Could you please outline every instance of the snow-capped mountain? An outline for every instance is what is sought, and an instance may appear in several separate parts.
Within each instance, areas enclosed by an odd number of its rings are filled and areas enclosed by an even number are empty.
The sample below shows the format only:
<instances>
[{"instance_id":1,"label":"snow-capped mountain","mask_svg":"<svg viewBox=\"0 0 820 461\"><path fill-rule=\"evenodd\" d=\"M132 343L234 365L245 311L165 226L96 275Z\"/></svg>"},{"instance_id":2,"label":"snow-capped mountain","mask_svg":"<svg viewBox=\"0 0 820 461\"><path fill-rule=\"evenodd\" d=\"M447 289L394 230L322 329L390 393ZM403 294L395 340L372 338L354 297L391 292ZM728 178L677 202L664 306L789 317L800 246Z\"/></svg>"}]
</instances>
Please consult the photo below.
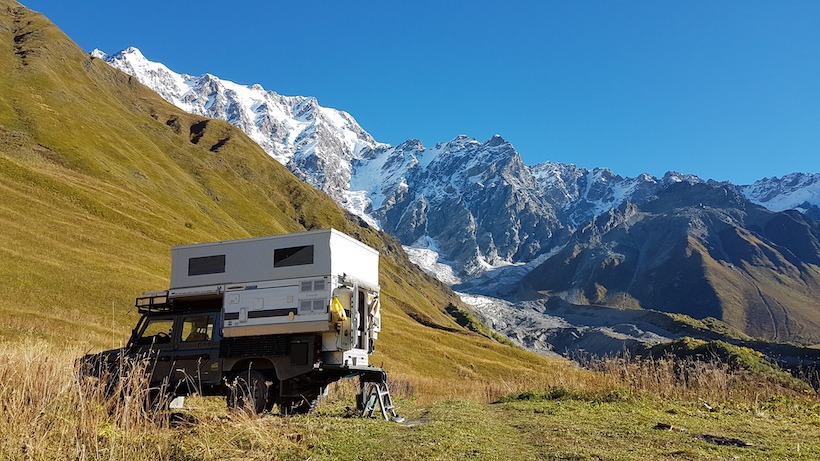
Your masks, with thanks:
<instances>
[{"instance_id":1,"label":"snow-capped mountain","mask_svg":"<svg viewBox=\"0 0 820 461\"><path fill-rule=\"evenodd\" d=\"M92 55L133 76L173 104L188 112L212 118L224 120L240 128L273 157L307 182L341 200L350 175L350 161L366 148L374 148L380 145L346 112L320 106L314 97L285 96L266 90L258 84L248 86L221 79L210 74L195 76L177 73L160 63L148 61L138 49L131 47L110 56L95 49Z\"/></svg>"},{"instance_id":2,"label":"snow-capped mountain","mask_svg":"<svg viewBox=\"0 0 820 461\"><path fill-rule=\"evenodd\" d=\"M789 209L796 209L814 216L816 219L820 219L820 179L820 173L809 174L803 173L793 173L780 178L774 177L761 179L748 186L740 186L740 190L750 201L763 206L773 211L781 211Z\"/></svg>"},{"instance_id":3,"label":"snow-capped mountain","mask_svg":"<svg viewBox=\"0 0 820 461\"><path fill-rule=\"evenodd\" d=\"M522 276L533 263L566 244L573 232L595 217L627 202L640 203L652 199L662 188L681 182L693 184L707 182L695 176L670 172L660 179L644 174L634 178L622 177L605 168L590 169L552 162L527 167L514 147L498 135L484 142L463 135L428 148L415 139L395 146L379 143L345 112L320 106L315 98L280 95L256 85L240 85L209 74L197 76L176 73L160 63L149 61L134 47L109 56L95 50L93 55L132 75L172 103L189 112L227 121L242 129L276 159L301 178L329 194L344 207L397 237L408 249L415 261L450 284L461 283L488 273ZM797 173L780 178L767 178L737 189L752 201L776 211L793 207L820 219L820 174Z\"/></svg>"},{"instance_id":4,"label":"snow-capped mountain","mask_svg":"<svg viewBox=\"0 0 820 461\"><path fill-rule=\"evenodd\" d=\"M363 152L363 157L354 162L350 189L364 191L369 206L366 210L390 233L406 244L418 247L435 249L443 260L454 266L458 276L474 276L492 267L531 259L562 241L570 232L557 218L554 206L541 197L536 179L511 144L498 135L483 143L464 135L427 149L418 141L409 141L395 147L383 147Z\"/></svg>"},{"instance_id":5,"label":"snow-capped mountain","mask_svg":"<svg viewBox=\"0 0 820 461\"><path fill-rule=\"evenodd\" d=\"M424 260L429 270L452 284L462 283L489 271L499 275L520 274L523 266L565 243L574 230L594 217L626 202L641 203L668 185L680 182L695 183L707 182L695 176L671 172L659 179L646 174L633 178L622 177L604 168L589 170L575 166L549 162L531 167L525 165L512 145L497 135L483 143L464 135L427 149L415 139L394 147L383 147L363 151L361 158L354 160L350 189L361 192L360 201L366 205L364 210L386 230L414 249L420 258L428 250ZM442 262L455 271L446 275L436 270Z\"/></svg>"}]
</instances>

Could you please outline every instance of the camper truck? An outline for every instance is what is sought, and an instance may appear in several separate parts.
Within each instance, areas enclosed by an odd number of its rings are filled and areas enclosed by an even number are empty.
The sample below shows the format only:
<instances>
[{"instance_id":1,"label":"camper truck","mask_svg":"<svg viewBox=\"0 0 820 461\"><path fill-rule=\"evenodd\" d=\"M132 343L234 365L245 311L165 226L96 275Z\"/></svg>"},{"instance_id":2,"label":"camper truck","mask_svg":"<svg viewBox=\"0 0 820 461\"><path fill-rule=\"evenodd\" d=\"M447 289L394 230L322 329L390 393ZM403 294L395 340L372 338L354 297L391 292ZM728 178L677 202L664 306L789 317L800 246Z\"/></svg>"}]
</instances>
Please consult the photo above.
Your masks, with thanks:
<instances>
[{"instance_id":1,"label":"camper truck","mask_svg":"<svg viewBox=\"0 0 820 461\"><path fill-rule=\"evenodd\" d=\"M393 411L384 371L368 364L368 355L373 352L381 327L378 274L378 251L334 229L173 247L170 287L166 290L145 293L135 301L141 317L126 347L86 357L86 364L111 364L125 357L146 357L151 363L151 385L179 395L195 391L205 395L225 394L229 405L250 408L258 412L269 410L276 404L282 414L303 413L312 410L328 384L349 376L359 376L362 384L361 407L373 411L373 397L377 399L385 416Z\"/></svg>"}]
</instances>

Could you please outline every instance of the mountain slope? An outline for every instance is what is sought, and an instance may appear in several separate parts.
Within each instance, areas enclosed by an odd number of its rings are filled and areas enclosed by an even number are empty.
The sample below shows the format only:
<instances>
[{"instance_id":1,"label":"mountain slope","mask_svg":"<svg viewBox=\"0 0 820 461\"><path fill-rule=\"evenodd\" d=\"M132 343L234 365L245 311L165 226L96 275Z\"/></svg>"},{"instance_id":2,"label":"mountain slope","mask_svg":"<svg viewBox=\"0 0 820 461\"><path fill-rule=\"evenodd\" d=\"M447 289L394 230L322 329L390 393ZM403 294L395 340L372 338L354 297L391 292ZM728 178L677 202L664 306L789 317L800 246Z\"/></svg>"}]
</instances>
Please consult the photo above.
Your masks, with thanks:
<instances>
[{"instance_id":1,"label":"mountain slope","mask_svg":"<svg viewBox=\"0 0 820 461\"><path fill-rule=\"evenodd\" d=\"M137 48L128 48L109 57L96 49L91 55L103 59L116 68L136 77L144 84L156 90L163 98L187 112L211 118L222 119L241 129L273 157L302 179L341 201L350 173L350 162L363 148L372 148L380 145L348 114L338 110L319 106L315 98L299 96L284 96L255 85L247 86L224 80L210 74L195 76L175 73L162 64L147 60Z\"/></svg>"},{"instance_id":2,"label":"mountain slope","mask_svg":"<svg viewBox=\"0 0 820 461\"><path fill-rule=\"evenodd\" d=\"M483 143L463 135L428 149L415 139L394 147L377 143L348 114L319 106L313 98L280 96L257 85L243 86L208 75L196 77L175 73L160 63L149 61L134 47L109 56L94 52L114 66L132 75L184 110L225 120L244 130L268 152L303 179L331 195L339 203L372 224L379 225L410 247L414 261L450 284L466 281L462 288L484 283L474 279L488 273L483 279L522 271L508 266L529 263L566 243L570 233L590 219L627 201L639 204L667 185L677 182L705 182L696 176L668 173L661 179L644 174L633 178L620 176L605 168L588 169L550 162L530 167L524 164L515 149L498 136ZM765 179L739 189L753 201L777 211L796 207L817 219L820 215L819 175L797 174L785 177Z\"/></svg>"},{"instance_id":3,"label":"mountain slope","mask_svg":"<svg viewBox=\"0 0 820 461\"><path fill-rule=\"evenodd\" d=\"M815 302L820 296L820 224L795 211L773 212L752 204L728 185L678 183L663 189L651 200L641 205L627 204L598 217L578 231L567 246L525 277L522 284L523 289L558 296L575 303L647 308L685 314L698 318L715 317L751 335L775 340L814 343L820 341L820 306Z\"/></svg>"},{"instance_id":4,"label":"mountain slope","mask_svg":"<svg viewBox=\"0 0 820 461\"><path fill-rule=\"evenodd\" d=\"M84 53L44 17L8 0L0 0L0 192L3 198L0 208L0 254L5 262L0 269L5 288L0 294L0 338L7 341L35 335L57 343L86 343L91 349L123 342L134 319L133 298L145 290L167 287L171 245L263 235L332 226L382 251L381 280L383 288L384 329L374 361L420 382L460 383L480 387L495 380L538 375L554 364L528 352L505 346L462 328L443 309L458 301L446 287L413 267L394 240L351 219L326 195L298 180L241 132L227 123L184 113L129 76ZM442 385L425 389L432 394L450 392L450 388Z\"/></svg>"}]
</instances>

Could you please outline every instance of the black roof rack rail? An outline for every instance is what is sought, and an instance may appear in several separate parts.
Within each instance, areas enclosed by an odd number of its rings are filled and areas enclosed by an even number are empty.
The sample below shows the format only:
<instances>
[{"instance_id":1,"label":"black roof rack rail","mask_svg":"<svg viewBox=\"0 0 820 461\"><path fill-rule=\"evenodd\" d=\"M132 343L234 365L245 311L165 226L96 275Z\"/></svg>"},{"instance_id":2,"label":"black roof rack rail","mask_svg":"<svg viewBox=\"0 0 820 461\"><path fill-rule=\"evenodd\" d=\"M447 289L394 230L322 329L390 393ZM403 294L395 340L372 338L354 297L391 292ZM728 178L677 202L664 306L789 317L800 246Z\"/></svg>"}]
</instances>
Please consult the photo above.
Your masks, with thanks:
<instances>
[{"instance_id":1,"label":"black roof rack rail","mask_svg":"<svg viewBox=\"0 0 820 461\"><path fill-rule=\"evenodd\" d=\"M160 293L153 293L148 296L137 297L135 301L135 306L140 314L154 313L169 312L173 311L174 307L173 300L169 299L167 291Z\"/></svg>"}]
</instances>

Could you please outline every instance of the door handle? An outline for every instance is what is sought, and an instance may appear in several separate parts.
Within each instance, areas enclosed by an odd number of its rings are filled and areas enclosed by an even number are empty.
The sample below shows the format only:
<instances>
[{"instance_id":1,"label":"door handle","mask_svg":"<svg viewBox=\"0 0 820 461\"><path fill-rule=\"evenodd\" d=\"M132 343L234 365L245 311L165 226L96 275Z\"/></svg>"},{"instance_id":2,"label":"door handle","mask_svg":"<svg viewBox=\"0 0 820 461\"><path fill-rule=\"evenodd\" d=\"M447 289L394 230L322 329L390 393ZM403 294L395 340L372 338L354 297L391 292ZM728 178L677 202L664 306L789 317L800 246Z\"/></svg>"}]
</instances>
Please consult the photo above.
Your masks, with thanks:
<instances>
[{"instance_id":1,"label":"door handle","mask_svg":"<svg viewBox=\"0 0 820 461\"><path fill-rule=\"evenodd\" d=\"M164 362L167 362L171 360L170 356L165 355L162 355L158 356L157 360Z\"/></svg>"}]
</instances>

